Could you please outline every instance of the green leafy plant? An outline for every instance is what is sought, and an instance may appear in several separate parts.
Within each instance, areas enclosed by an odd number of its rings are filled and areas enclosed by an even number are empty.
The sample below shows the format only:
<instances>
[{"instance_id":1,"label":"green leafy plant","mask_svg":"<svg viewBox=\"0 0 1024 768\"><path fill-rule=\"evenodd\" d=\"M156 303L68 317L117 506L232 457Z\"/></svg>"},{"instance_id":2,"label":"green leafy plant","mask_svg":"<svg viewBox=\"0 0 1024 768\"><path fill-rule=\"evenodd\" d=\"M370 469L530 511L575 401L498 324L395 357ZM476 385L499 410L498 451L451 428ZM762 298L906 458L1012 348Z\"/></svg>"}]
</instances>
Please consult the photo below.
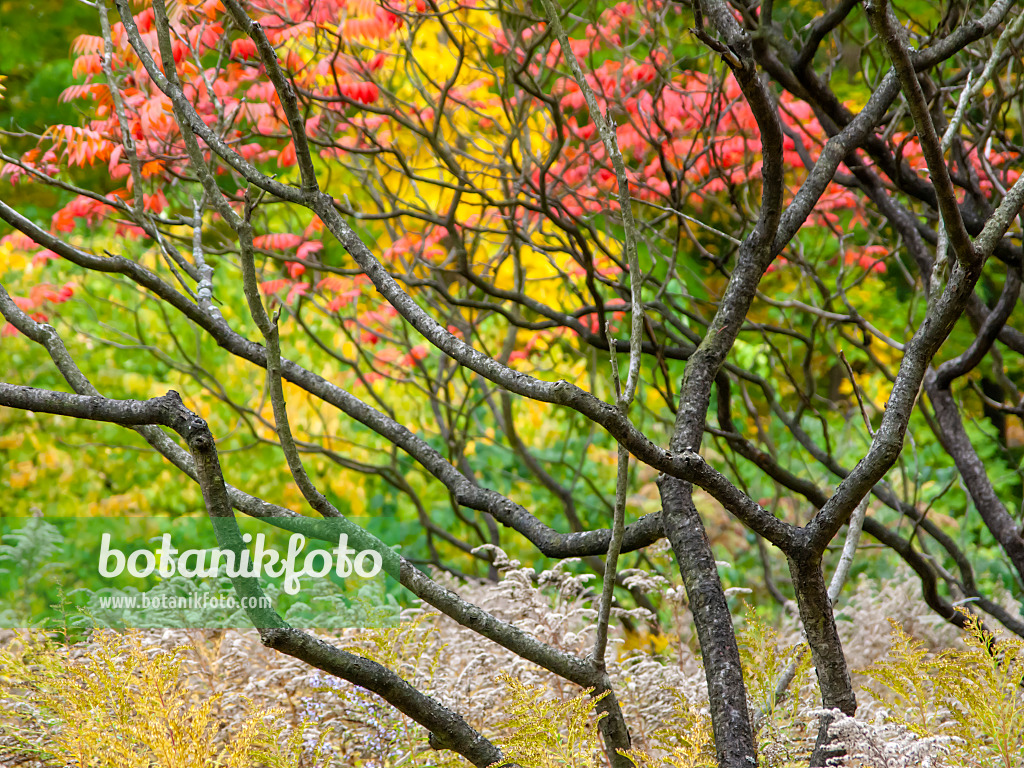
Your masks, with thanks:
<instances>
[{"instance_id":1,"label":"green leafy plant","mask_svg":"<svg viewBox=\"0 0 1024 768\"><path fill-rule=\"evenodd\" d=\"M22 528L7 533L0 544L0 576L6 576L9 584L5 592L4 603L10 607L0 612L0 622L8 626L29 620L40 587L49 581L61 567L53 560L62 550L63 538L57 528L39 517L27 518Z\"/></svg>"}]
</instances>

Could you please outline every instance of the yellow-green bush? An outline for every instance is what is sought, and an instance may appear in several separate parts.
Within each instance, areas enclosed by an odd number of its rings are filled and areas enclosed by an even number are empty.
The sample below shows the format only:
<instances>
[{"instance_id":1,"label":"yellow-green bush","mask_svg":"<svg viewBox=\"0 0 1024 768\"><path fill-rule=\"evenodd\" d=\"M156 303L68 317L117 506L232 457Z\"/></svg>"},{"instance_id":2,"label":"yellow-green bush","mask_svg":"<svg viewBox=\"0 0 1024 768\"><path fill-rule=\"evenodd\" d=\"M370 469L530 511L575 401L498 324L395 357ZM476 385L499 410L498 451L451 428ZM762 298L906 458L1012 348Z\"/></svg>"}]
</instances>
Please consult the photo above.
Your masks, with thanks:
<instances>
[{"instance_id":1,"label":"yellow-green bush","mask_svg":"<svg viewBox=\"0 0 1024 768\"><path fill-rule=\"evenodd\" d=\"M896 624L892 623L892 646L886 658L878 661L863 672L884 687L882 693L867 688L875 697L892 705L890 719L920 736L949 736L949 761L955 765L1001 768L1020 768L1024 761L1024 642L987 631L976 617L966 614L967 624L963 648L951 648L935 654L928 653L922 643L909 636Z\"/></svg>"},{"instance_id":2,"label":"yellow-green bush","mask_svg":"<svg viewBox=\"0 0 1024 768\"><path fill-rule=\"evenodd\" d=\"M187 685L182 666L186 645L168 651L158 647L146 647L142 633L97 632L87 648L61 644L37 635L22 634L0 655L2 734L6 742L5 751L47 766L76 766L80 768L241 768L251 766L282 768L315 764L319 745L308 748L303 742L303 728L290 728L281 719L281 711L254 706L231 728L215 711L218 696L204 696Z\"/></svg>"},{"instance_id":3,"label":"yellow-green bush","mask_svg":"<svg viewBox=\"0 0 1024 768\"><path fill-rule=\"evenodd\" d=\"M0 765L90 768L266 766L381 768L455 768L468 764L456 754L431 749L427 731L371 693L264 647L255 632L177 632L117 634L103 631L80 643L57 642L37 632L0 637ZM837 718L832 729L846 750L845 764L853 768L1024 768L1024 642L988 634L972 619L961 646L930 652L940 645L924 625L916 625L917 640L894 622L889 652L861 632L850 645L851 656L872 660L861 673L872 681L871 697L862 695L859 719ZM419 610L398 628L342 630L322 638L390 666L416 687L450 705L523 768L604 768L608 763L591 694L517 657L430 610ZM709 768L716 763L700 665L687 642L652 648L628 647L614 631L608 654L608 672L635 741L628 756L637 768ZM794 623L776 631L749 611L739 637L751 711L764 714L758 733L759 761L766 768L805 766L817 732L820 698ZM538 587L513 567L500 584L462 584L466 597L524 628L546 632L564 651L584 655L592 645L592 612L576 584ZM776 700L774 681L792 658L801 660L785 700ZM855 615L884 636L884 612L865 609Z\"/></svg>"}]
</instances>

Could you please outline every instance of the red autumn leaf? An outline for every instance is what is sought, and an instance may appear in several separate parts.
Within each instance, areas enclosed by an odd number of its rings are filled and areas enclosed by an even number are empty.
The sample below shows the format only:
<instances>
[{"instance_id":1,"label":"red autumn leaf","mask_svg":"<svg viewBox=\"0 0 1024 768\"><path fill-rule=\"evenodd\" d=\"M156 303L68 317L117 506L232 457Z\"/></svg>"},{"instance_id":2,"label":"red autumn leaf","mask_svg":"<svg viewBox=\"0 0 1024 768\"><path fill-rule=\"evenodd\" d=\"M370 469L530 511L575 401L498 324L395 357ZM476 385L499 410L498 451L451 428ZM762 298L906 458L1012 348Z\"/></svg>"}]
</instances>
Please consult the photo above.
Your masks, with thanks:
<instances>
[{"instance_id":1,"label":"red autumn leaf","mask_svg":"<svg viewBox=\"0 0 1024 768\"><path fill-rule=\"evenodd\" d=\"M231 57L237 59L248 60L253 58L257 58L257 48L255 42L249 38L247 37L233 40L231 44Z\"/></svg>"},{"instance_id":2,"label":"red autumn leaf","mask_svg":"<svg viewBox=\"0 0 1024 768\"><path fill-rule=\"evenodd\" d=\"M268 250L279 251L288 250L296 247L302 242L302 238L297 235L289 233L272 233L258 236L253 239L253 245L257 248Z\"/></svg>"},{"instance_id":3,"label":"red autumn leaf","mask_svg":"<svg viewBox=\"0 0 1024 768\"><path fill-rule=\"evenodd\" d=\"M289 142L287 146L280 153L278 157L278 163L280 167L285 168L294 166L297 162L296 152L294 142Z\"/></svg>"},{"instance_id":4,"label":"red autumn leaf","mask_svg":"<svg viewBox=\"0 0 1024 768\"><path fill-rule=\"evenodd\" d=\"M158 190L154 194L143 194L144 208L157 214L162 213L168 204L167 198L163 194L162 190Z\"/></svg>"},{"instance_id":5,"label":"red autumn leaf","mask_svg":"<svg viewBox=\"0 0 1024 768\"><path fill-rule=\"evenodd\" d=\"M310 287L308 283L294 283L289 291L286 299L286 303L291 304L295 299L295 298L308 292L309 287Z\"/></svg>"},{"instance_id":6,"label":"red autumn leaf","mask_svg":"<svg viewBox=\"0 0 1024 768\"><path fill-rule=\"evenodd\" d=\"M281 278L283 279L277 279L265 281L260 284L260 291L265 295L273 295L278 293L287 286L291 284L290 280Z\"/></svg>"},{"instance_id":7,"label":"red autumn leaf","mask_svg":"<svg viewBox=\"0 0 1024 768\"><path fill-rule=\"evenodd\" d=\"M310 255L318 252L323 249L323 241L307 241L300 245L297 250L297 258L304 259Z\"/></svg>"}]
</instances>

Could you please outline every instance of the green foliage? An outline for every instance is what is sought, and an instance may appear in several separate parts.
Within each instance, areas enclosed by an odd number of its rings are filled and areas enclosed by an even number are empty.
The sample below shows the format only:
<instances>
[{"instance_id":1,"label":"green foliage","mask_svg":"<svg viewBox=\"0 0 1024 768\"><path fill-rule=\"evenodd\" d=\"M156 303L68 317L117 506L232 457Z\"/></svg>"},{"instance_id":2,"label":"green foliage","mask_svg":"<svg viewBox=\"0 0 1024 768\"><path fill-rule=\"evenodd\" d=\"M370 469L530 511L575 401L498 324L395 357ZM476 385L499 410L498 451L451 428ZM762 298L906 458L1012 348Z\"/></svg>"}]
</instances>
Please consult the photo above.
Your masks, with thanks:
<instances>
[{"instance_id":1,"label":"green foliage","mask_svg":"<svg viewBox=\"0 0 1024 768\"><path fill-rule=\"evenodd\" d=\"M252 622L237 602L234 587L227 576L201 578L176 574L167 578L155 574L139 579L125 572L110 578L98 575L97 562L103 534L150 545L169 530L176 541L214 544L213 532L207 517L181 517L177 518L130 518L111 521L105 518L7 518L0 521L0 627L64 627L124 629L143 628L198 627L209 628L252 627ZM396 625L401 609L396 597L408 596L398 584L385 578L365 580L341 578L332 573L324 578L304 578L299 593L287 594L281 577L265 578L265 595L291 626L323 629ZM241 519L241 528L249 534L266 536L272 550L287 551L286 537L290 534L261 521Z\"/></svg>"},{"instance_id":2,"label":"green foliage","mask_svg":"<svg viewBox=\"0 0 1024 768\"><path fill-rule=\"evenodd\" d=\"M62 551L63 538L57 528L40 518L30 518L23 527L4 536L0 548L0 576L15 575L18 581L4 593L11 606L28 607L37 595L40 588L59 567L54 559ZM0 624L7 625L15 618L8 610L0 620Z\"/></svg>"},{"instance_id":3,"label":"green foliage","mask_svg":"<svg viewBox=\"0 0 1024 768\"><path fill-rule=\"evenodd\" d=\"M90 30L97 22L96 10L83 4L70 4L57 0L34 0L28 3L5 0L0 5L0 14L4 21L0 28L0 48L4 53L0 68L9 79L7 84L9 91L5 104L0 103L0 127L41 131L48 125L63 118L70 122L76 115L75 106L59 102L60 93L73 82L71 62L66 56L76 35Z\"/></svg>"}]
</instances>

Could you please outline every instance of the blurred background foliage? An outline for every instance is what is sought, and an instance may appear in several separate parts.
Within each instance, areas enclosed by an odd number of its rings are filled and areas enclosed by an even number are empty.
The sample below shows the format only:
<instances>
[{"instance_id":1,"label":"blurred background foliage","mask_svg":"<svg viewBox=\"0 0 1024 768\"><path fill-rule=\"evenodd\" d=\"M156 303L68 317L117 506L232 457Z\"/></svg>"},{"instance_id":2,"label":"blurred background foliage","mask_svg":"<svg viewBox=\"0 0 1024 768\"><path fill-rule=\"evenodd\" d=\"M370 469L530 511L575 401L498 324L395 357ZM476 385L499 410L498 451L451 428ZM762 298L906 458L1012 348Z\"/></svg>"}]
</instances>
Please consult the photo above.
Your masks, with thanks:
<instances>
[{"instance_id":1,"label":"blurred background foliage","mask_svg":"<svg viewBox=\"0 0 1024 768\"><path fill-rule=\"evenodd\" d=\"M60 329L73 357L105 396L144 399L175 388L216 434L228 481L245 491L298 511L306 510L275 443L261 370L233 357L127 280L83 271L0 244L0 278L13 295L40 282L72 286L74 293L49 319ZM496 431L497 397L433 350L423 351L401 323L383 322L384 340L359 337L324 309L324 296L291 294L297 279L287 260L267 254L262 278L275 283L287 356L367 399L386 398L387 408L451 461L559 530L568 530L563 505L534 475L508 438ZM197 515L203 507L199 490L135 435L119 427L0 409L0 504L4 516ZM446 490L409 458L372 433L296 389L287 389L299 437L321 447L305 458L314 481L338 508L354 515L372 515L369 530L416 561L441 561L457 574L487 575L490 567L465 551L493 538L481 517L456 507ZM97 34L95 11L80 3L0 2L0 69L7 91L0 103L0 128L38 133L51 124L78 124L89 117L89 103L59 99L74 79L70 46L80 34ZM802 230L792 250L819 267L824 280L844 282L850 300L880 331L901 340L924 312L886 244L896 239L870 211L849 207ZM518 436L556 481L572 489L579 523L584 530L610 524L616 446L576 413L518 400L511 406ZM980 585L1016 586L1006 561L970 505L952 462L919 412L914 413L905 452L889 478L901 496L928 512L972 557ZM814 317L797 319L790 309L759 301L751 319L770 327L791 326L791 336L743 336L729 362L773 384L783 412L794 408L798 371L809 354L795 334L817 339ZM852 467L871 440L834 340L814 350L820 420L803 423L811 438L829 446L838 463ZM992 417L980 398L986 374L979 369L959 395L972 418L966 427L1001 498L1021 499L1024 428L1015 416ZM785 570L703 493L697 495L727 586L750 589L749 602L771 605L766 569L788 597ZM573 379L609 398L607 359L571 335L518 333L512 344L524 353L520 367L542 377ZM745 491L789 520L805 522L813 511L710 435L704 453ZM842 347L864 397L867 416L877 426L890 385L881 370L899 362L892 349L866 338L850 340ZM864 54L865 20L844 28L831 81L851 107L864 103L879 63ZM43 349L23 338L9 335L0 339L0 365L16 383L59 389L64 387ZM740 430L788 461L802 454L790 430L773 416L772 405L745 391ZM711 305L726 281L716 264L683 242L671 293ZM664 359L643 388L637 423L665 442L671 419L664 394L682 376L683 362ZM251 338L256 337L229 254L210 253L222 315ZM46 222L74 197L45 186L4 181L1 195L31 218ZM160 269L153 250L110 226L73 234L98 254L108 249ZM344 358L395 348L395 373L379 377L355 376L323 349L324 342ZM667 22L676 34L673 56L696 71L716 72L704 49L685 33L693 19L684 14ZM660 509L653 471L635 467L627 520ZM359 191L358 171L324 157L320 170L355 208L373 201ZM799 273L781 266L763 279L762 294L780 301L811 291ZM462 317L477 343L499 350L509 329L494 315L477 320L467 311ZM382 252L406 244L392 226L368 219L354 222L359 233ZM103 163L68 169L67 180L102 192L117 187ZM893 553L867 545L854 570L884 579L895 571ZM310 223L288 209L274 209L260 221L261 232L300 232ZM792 29L800 29L821 12L820 4L809 2L782 3L776 14ZM896 4L903 15L930 29L943 13L938 3L921 0ZM499 544L512 556L544 568L551 564L513 534L502 532ZM732 189L711 201L705 222L727 229L729 222ZM322 267L342 270L348 263L338 244L326 241L317 256ZM956 355L974 336L965 320L939 355ZM627 554L624 566L651 560L669 575L674 569L667 554ZM620 234L614 217L597 214L594 229L613 242ZM809 465L795 470L828 488L834 481L822 468ZM29 137L3 137L4 151L16 155L33 145ZM1022 386L1024 370L1020 359L1006 359L1006 375ZM884 271L855 260L848 255L872 252L889 267ZM359 292L348 300L366 312L376 311L375 298ZM624 54L607 48L587 62L594 69ZM277 156L260 160L266 168L294 174ZM906 528L894 512L878 509L881 522ZM175 190L156 179L152 186L174 202ZM726 243L703 240L710 253L724 253ZM657 269L655 254L642 251L645 269ZM990 275L983 289L995 295L997 287ZM425 533L423 519L433 522L436 536ZM1009 114L1008 132L1021 130ZM468 545L456 547L439 532ZM665 236L682 241L681 230ZM613 4L599 3L595 15Z\"/></svg>"}]
</instances>

